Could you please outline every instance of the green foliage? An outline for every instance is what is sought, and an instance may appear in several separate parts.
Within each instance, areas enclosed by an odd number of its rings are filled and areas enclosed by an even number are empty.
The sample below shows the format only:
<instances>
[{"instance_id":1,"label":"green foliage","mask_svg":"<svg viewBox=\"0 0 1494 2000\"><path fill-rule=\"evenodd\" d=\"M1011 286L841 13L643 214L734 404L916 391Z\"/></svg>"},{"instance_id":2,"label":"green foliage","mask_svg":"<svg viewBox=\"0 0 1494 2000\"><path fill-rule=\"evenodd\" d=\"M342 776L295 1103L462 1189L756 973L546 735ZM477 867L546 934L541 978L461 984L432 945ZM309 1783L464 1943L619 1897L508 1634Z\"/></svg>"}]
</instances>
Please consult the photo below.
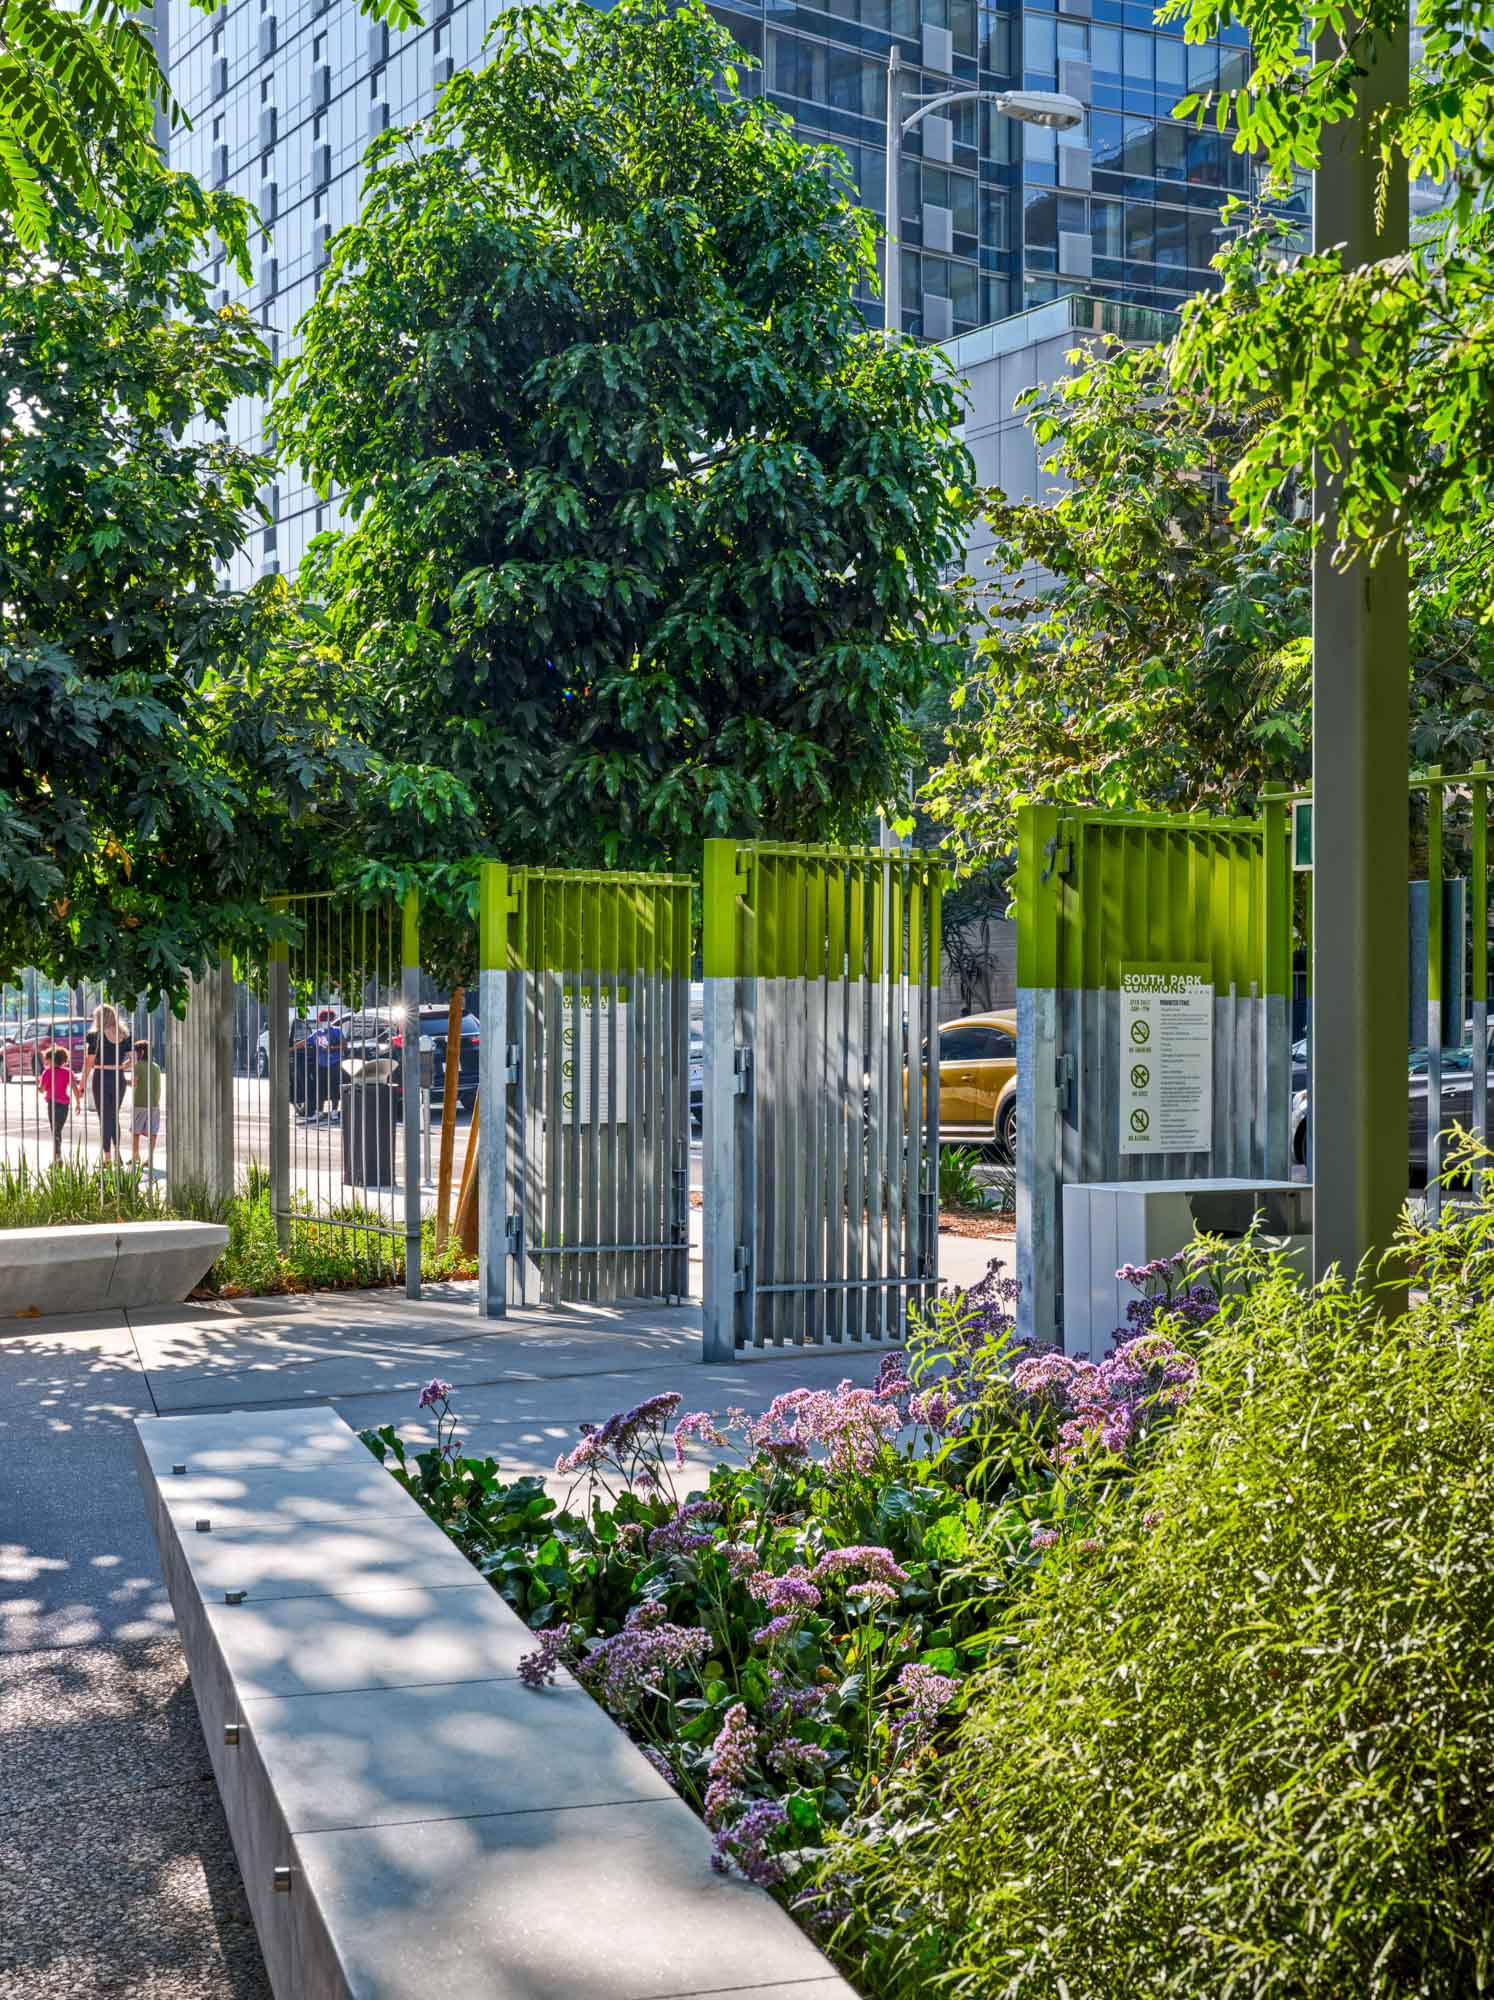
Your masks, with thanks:
<instances>
[{"instance_id":1,"label":"green foliage","mask_svg":"<svg viewBox=\"0 0 1494 2000\"><path fill-rule=\"evenodd\" d=\"M735 45L701 8L627 1L608 12L573 4L513 9L497 21L492 66L454 78L431 121L376 143L360 221L342 234L276 405L280 439L321 489L342 488L357 524L315 548L307 569L345 653L390 690L380 744L394 756L451 770L480 802L487 842L514 862L650 862L691 853L702 834L862 835L867 815L893 794L909 742L903 719L941 666L959 613L940 576L960 555L969 462L954 436L960 399L929 352L869 335L852 294L873 269L873 234L837 153L800 144L770 102L738 92Z\"/></svg>"},{"instance_id":2,"label":"green foliage","mask_svg":"<svg viewBox=\"0 0 1494 2000\"><path fill-rule=\"evenodd\" d=\"M0 1229L19 1229L60 1225L81 1225L120 1220L155 1220L169 1216L164 1189L125 1165L91 1168L66 1158L39 1170L25 1162L0 1161Z\"/></svg>"},{"instance_id":3,"label":"green foliage","mask_svg":"<svg viewBox=\"0 0 1494 2000\"><path fill-rule=\"evenodd\" d=\"M1088 1548L1067 1542L1002 1624L998 1665L970 1696L967 1724L937 1786L906 1787L829 1860L842 1898L855 1906L841 1944L863 1990L878 1996L1049 1996L1327 2000L1458 2000L1488 1988L1494 1935L1494 1216L1487 1207L1405 1240L1419 1286L1409 1311L1388 1314L1374 1292L1334 1283L1306 1295L1283 1268L1247 1250L1187 1409L1130 1485L1113 1485L1092 1511Z\"/></svg>"},{"instance_id":4,"label":"green foliage","mask_svg":"<svg viewBox=\"0 0 1494 2000\"><path fill-rule=\"evenodd\" d=\"M989 1206L986 1191L978 1172L981 1157L973 1148L941 1147L939 1154L939 1204L942 1209L983 1210Z\"/></svg>"},{"instance_id":5,"label":"green foliage","mask_svg":"<svg viewBox=\"0 0 1494 2000\"><path fill-rule=\"evenodd\" d=\"M184 970L263 938L263 892L326 879L341 850L425 852L462 808L460 786L389 766L357 742L380 703L366 677L337 657L325 631L276 579L241 595L216 590L216 566L237 551L253 519L268 462L231 444L219 427L235 397L266 390L271 364L259 330L240 307L214 311L199 269L214 235L242 265L249 217L243 203L163 174L134 184L129 239L114 247L76 219L37 254L10 243L0 302L0 366L8 413L0 441L0 967L38 964L59 980L102 979L119 995L180 988Z\"/></svg>"},{"instance_id":6,"label":"green foliage","mask_svg":"<svg viewBox=\"0 0 1494 2000\"><path fill-rule=\"evenodd\" d=\"M1421 225L1409 255L1345 271L1335 250L1267 265L1248 234L1221 256L1219 293L1186 307L1173 372L1237 417L1263 416L1233 473L1234 492L1245 517L1257 526L1269 516L1277 487L1320 454L1344 470L1338 520L1345 554L1380 548L1386 537L1412 531L1456 550L1444 569L1449 604L1487 623L1494 609L1490 555L1494 510L1486 469L1494 455L1494 399L1488 394L1494 263L1494 209L1489 202L1494 81L1489 0L1419 0L1414 10L1421 52L1407 93L1375 118L1369 152L1382 177L1379 195L1408 174L1449 180L1452 199L1442 216ZM1250 32L1255 69L1245 90L1180 106L1200 117L1237 118L1239 147L1261 150L1280 173L1315 164L1323 132L1354 111L1362 75L1393 38L1405 44L1413 11L1406 0L1372 0L1348 13L1326 0L1292 11L1266 0L1169 0L1163 14L1184 21L1190 38L1204 39L1229 18Z\"/></svg>"},{"instance_id":7,"label":"green foliage","mask_svg":"<svg viewBox=\"0 0 1494 2000\"><path fill-rule=\"evenodd\" d=\"M888 1355L874 1388L798 1389L779 1396L760 1417L680 1412L680 1396L667 1391L591 1426L555 1469L573 1482L559 1505L536 1479L503 1482L494 1459L463 1452L449 1384L433 1380L419 1398L437 1426L434 1444L412 1450L391 1425L362 1434L370 1448L542 1638L519 1672L537 1686L566 1663L700 1811L716 1836L718 1859L765 1885L804 1889L831 1830L865 1817L898 1774L935 1770L971 1674L989 1658L1006 1606L1034 1583L1049 1548L1080 1537L1098 1499L1154 1448L1195 1368L1163 1330L1162 1301L1176 1299L1171 1265L1147 1273L1133 1328L1146 1324L1124 1371L1096 1384L1061 1357L1023 1357L1011 1340L1011 1285L997 1270L965 1296L943 1295L911 1329L909 1363ZM715 1463L704 1490L685 1498L681 1472L689 1447L733 1448L744 1463Z\"/></svg>"},{"instance_id":8,"label":"green foliage","mask_svg":"<svg viewBox=\"0 0 1494 2000\"><path fill-rule=\"evenodd\" d=\"M6 0L0 15L0 220L27 250L37 250L54 234L60 201L86 209L96 226L116 242L128 235L134 220L120 183L160 170L153 129L159 117L175 128L183 118L157 62L152 3L139 10L118 0ZM359 0L363 12L405 27L420 19L414 0ZM201 11L212 12L220 0L191 0Z\"/></svg>"},{"instance_id":9,"label":"green foliage","mask_svg":"<svg viewBox=\"0 0 1494 2000\"><path fill-rule=\"evenodd\" d=\"M93 1167L66 1158L42 1169L0 1162L0 1230L124 1221L184 1219L223 1222L229 1229L229 1244L203 1280L202 1289L223 1296L263 1295L312 1290L374 1288L403 1281L403 1238L389 1239L386 1219L355 1202L318 1211L298 1202L285 1248L280 1247L265 1175L252 1167L244 1186L224 1203L182 1189L170 1194L164 1182L151 1179L143 1166ZM475 1276L475 1264L454 1237L437 1250L433 1217L422 1222L422 1277L430 1282Z\"/></svg>"},{"instance_id":10,"label":"green foliage","mask_svg":"<svg viewBox=\"0 0 1494 2000\"><path fill-rule=\"evenodd\" d=\"M1301 784L1310 777L1310 527L1294 477L1277 484L1250 521L1236 518L1229 471L1256 446L1269 412L1261 405L1232 418L1176 380L1173 348L1087 349L1074 375L1022 398L1034 435L1066 489L1054 503L987 501L995 536L992 631L979 645L976 671L955 698L945 764L932 775L924 800L972 859L1010 851L1019 798L1108 807L1233 812L1254 810L1264 780ZM1413 544L1411 750L1415 760L1461 770L1486 750L1494 718L1494 643L1449 598L1449 573L1462 559L1447 535Z\"/></svg>"}]
</instances>

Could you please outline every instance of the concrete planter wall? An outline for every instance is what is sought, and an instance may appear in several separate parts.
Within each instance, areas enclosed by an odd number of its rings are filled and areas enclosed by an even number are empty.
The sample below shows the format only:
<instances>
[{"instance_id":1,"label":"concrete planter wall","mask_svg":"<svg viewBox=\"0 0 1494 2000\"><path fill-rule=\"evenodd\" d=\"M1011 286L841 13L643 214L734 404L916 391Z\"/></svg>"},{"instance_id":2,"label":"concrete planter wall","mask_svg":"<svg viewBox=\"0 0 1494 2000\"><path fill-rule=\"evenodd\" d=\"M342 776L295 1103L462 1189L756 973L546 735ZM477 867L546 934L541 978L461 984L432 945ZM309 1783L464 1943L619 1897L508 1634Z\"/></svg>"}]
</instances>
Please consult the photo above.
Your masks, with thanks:
<instances>
[{"instance_id":1,"label":"concrete planter wall","mask_svg":"<svg viewBox=\"0 0 1494 2000\"><path fill-rule=\"evenodd\" d=\"M228 1245L228 1229L220 1225L200 1221L152 1221L52 1226L0 1231L0 1318L168 1304L182 1302Z\"/></svg>"}]
</instances>

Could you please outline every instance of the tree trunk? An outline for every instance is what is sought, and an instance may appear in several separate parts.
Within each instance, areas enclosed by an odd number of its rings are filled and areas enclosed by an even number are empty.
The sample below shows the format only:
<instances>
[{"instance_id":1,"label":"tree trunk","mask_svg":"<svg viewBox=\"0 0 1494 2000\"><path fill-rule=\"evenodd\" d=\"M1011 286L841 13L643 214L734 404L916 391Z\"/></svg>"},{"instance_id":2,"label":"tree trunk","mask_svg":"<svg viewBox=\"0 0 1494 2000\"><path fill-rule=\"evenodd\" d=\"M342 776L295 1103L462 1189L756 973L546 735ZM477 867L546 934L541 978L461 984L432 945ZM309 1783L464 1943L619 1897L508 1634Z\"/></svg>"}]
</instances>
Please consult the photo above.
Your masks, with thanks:
<instances>
[{"instance_id":1,"label":"tree trunk","mask_svg":"<svg viewBox=\"0 0 1494 2000\"><path fill-rule=\"evenodd\" d=\"M455 1216L455 1229L463 1251L474 1257L478 1249L478 1210L477 1206L480 1103L475 1107L469 1131L469 1140Z\"/></svg>"}]
</instances>

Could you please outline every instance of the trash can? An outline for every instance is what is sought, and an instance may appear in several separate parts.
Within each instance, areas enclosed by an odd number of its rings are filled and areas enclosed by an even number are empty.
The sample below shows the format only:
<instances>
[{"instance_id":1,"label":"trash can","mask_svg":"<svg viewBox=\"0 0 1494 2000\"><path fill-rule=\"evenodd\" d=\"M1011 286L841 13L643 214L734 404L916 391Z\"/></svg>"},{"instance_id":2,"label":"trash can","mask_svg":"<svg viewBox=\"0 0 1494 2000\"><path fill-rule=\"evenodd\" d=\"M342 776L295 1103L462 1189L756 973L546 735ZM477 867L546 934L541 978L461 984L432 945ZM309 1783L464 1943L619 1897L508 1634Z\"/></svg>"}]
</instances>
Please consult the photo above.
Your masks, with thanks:
<instances>
[{"instance_id":1,"label":"trash can","mask_svg":"<svg viewBox=\"0 0 1494 2000\"><path fill-rule=\"evenodd\" d=\"M344 1185L386 1187L394 1184L395 1089L385 1080L360 1078L344 1081L341 1093L342 1177Z\"/></svg>"}]
</instances>

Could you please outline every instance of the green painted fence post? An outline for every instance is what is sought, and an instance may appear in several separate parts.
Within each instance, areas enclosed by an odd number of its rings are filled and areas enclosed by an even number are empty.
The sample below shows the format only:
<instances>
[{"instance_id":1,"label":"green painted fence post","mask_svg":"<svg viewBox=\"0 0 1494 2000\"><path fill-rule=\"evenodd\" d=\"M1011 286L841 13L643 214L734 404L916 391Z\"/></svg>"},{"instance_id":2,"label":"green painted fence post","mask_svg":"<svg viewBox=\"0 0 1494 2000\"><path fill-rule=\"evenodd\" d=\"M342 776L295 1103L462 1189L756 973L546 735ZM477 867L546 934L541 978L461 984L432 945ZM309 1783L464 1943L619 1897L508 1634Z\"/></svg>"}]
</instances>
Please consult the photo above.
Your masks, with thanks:
<instances>
[{"instance_id":1,"label":"green painted fence post","mask_svg":"<svg viewBox=\"0 0 1494 2000\"><path fill-rule=\"evenodd\" d=\"M1292 900L1291 801L1285 787L1269 785L1262 791L1262 902L1264 1014L1265 1174L1268 1179L1290 1179L1290 1121L1292 1090L1291 1041Z\"/></svg>"},{"instance_id":2,"label":"green painted fence post","mask_svg":"<svg viewBox=\"0 0 1494 2000\"><path fill-rule=\"evenodd\" d=\"M739 910L749 893L751 881L750 851L733 839L707 839L704 854L702 933L704 1079L703 1084L703 1360L708 1363L733 1361L750 1299L750 1245L741 1243L739 1112L752 1077L738 1074L738 981L753 976L750 929Z\"/></svg>"},{"instance_id":3,"label":"green painted fence post","mask_svg":"<svg viewBox=\"0 0 1494 2000\"><path fill-rule=\"evenodd\" d=\"M485 859L479 869L479 1098L478 1117L479 1313L485 1317L504 1317L508 1301L508 1215L509 1027L508 1023L509 927L513 901L508 868L502 863Z\"/></svg>"}]
</instances>

